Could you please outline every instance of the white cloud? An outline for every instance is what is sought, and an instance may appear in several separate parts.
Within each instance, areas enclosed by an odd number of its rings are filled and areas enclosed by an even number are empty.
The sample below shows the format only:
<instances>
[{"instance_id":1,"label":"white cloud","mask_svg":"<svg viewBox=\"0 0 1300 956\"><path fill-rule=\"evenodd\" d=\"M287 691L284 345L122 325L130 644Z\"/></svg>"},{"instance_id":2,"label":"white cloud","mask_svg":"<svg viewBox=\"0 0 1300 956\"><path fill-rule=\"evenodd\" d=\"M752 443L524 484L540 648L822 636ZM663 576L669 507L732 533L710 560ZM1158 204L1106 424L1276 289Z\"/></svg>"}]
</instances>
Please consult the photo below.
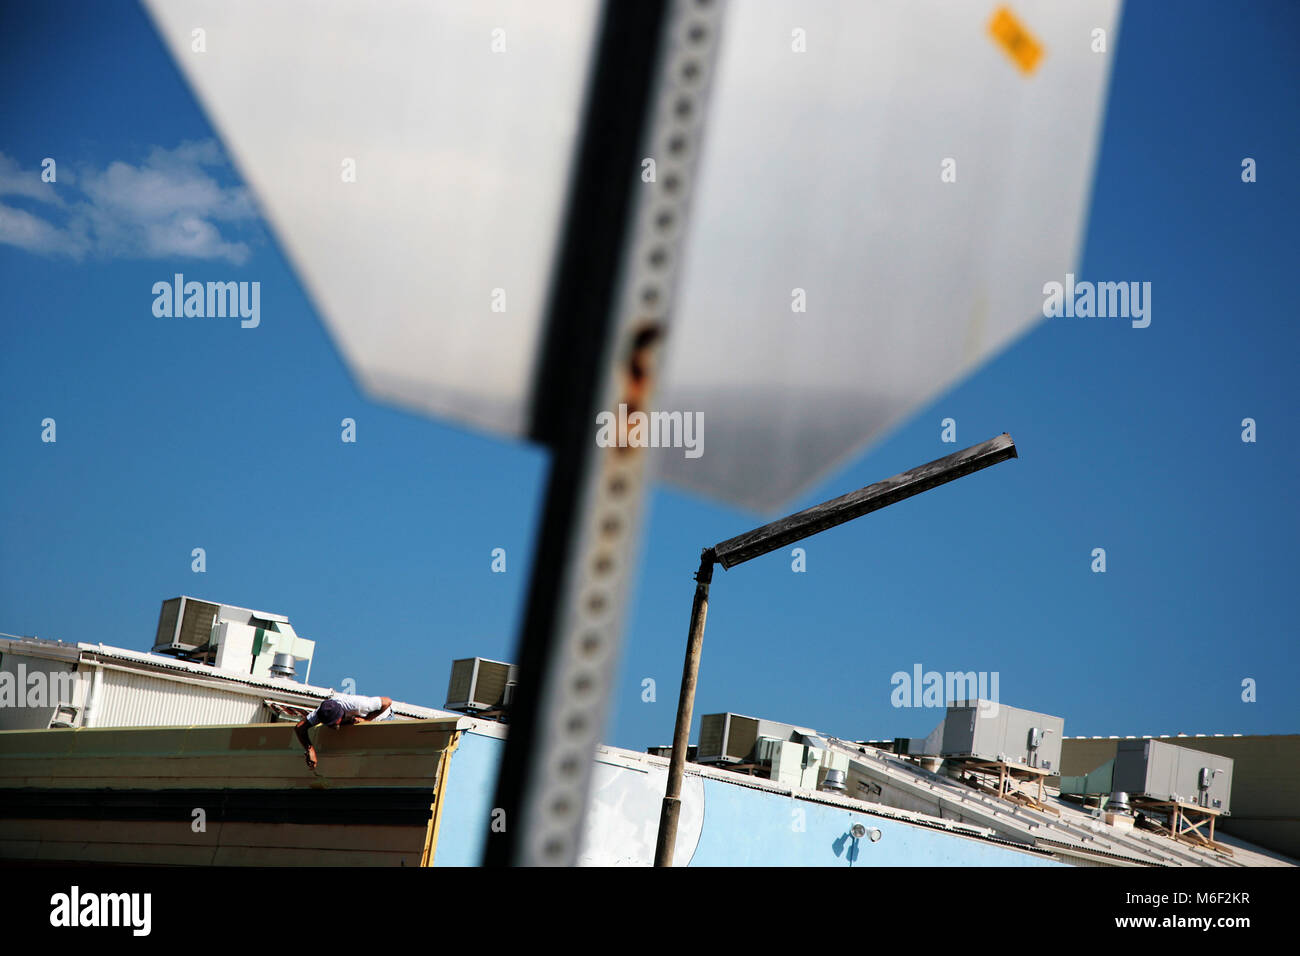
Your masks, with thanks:
<instances>
[{"instance_id":1,"label":"white cloud","mask_svg":"<svg viewBox=\"0 0 1300 956\"><path fill-rule=\"evenodd\" d=\"M56 184L43 182L41 176L42 168L38 166L31 170L26 170L20 167L18 163L0 152L0 197L9 196L20 196L37 201L62 206L64 200L58 195Z\"/></svg>"},{"instance_id":2,"label":"white cloud","mask_svg":"<svg viewBox=\"0 0 1300 956\"><path fill-rule=\"evenodd\" d=\"M85 247L71 231L57 227L26 211L0 203L0 243L15 245L33 252L48 254L64 254L79 259L85 254Z\"/></svg>"},{"instance_id":3,"label":"white cloud","mask_svg":"<svg viewBox=\"0 0 1300 956\"><path fill-rule=\"evenodd\" d=\"M215 141L184 142L173 149L154 147L140 166L117 160L103 169L85 169L76 179L60 170L58 184L41 182L39 167L26 169L0 152L0 197L12 196L52 205L59 214L48 219L22 208L0 204L0 241L38 254L70 256L79 259L88 253L106 257L163 259L171 257L225 260L239 265L252 253L247 243L229 234L255 221L259 215L246 188L223 185L213 173L227 165Z\"/></svg>"}]
</instances>

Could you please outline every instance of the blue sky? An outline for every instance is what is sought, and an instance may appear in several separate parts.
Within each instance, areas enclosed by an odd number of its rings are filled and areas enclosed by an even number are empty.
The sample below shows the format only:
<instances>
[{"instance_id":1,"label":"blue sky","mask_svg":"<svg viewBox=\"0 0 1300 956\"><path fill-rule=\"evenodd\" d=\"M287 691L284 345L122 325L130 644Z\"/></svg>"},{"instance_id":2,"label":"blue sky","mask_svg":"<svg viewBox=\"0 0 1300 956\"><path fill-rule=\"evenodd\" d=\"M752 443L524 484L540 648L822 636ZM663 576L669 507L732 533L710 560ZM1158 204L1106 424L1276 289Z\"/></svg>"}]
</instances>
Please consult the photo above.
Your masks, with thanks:
<instances>
[{"instance_id":1,"label":"blue sky","mask_svg":"<svg viewBox=\"0 0 1300 956\"><path fill-rule=\"evenodd\" d=\"M1300 467L1292 380L1300 342L1293 310L1297 211L1297 7L1280 2L1221 7L1133 2L1124 11L1080 277L1151 281L1155 320L1140 332L1123 323L1049 320L796 504L803 507L953 451L940 442L940 419L957 419L960 447L1009 430L1022 458L807 541L807 573L792 573L787 552L715 576L696 714L730 710L801 724L847 738L924 735L942 714L890 706L891 674L912 669L998 671L1004 702L1065 716L1067 734L1296 733L1300 726L1294 597L1300 524L1291 496ZM6 6L0 62L0 204L62 230L0 245L0 631L148 649L161 600L183 593L288 614L301 634L319 642L312 681L440 706L453 657L510 658L520 617L545 468L543 453L374 404L362 398L269 233L244 207L240 181L209 159L213 133L140 10L131 4L53 5ZM652 495L609 742L634 749L669 741L698 549L758 524L755 516L661 489ZM155 320L151 285L185 270L261 282L263 324L254 335L232 322ZM156 178L186 190L197 222L176 234L129 201ZM59 201L31 185L47 155L59 160ZM358 420L357 444L339 442L341 418ZM1256 158L1259 182L1240 182L1242 157ZM508 573L489 572L494 547L507 549ZM191 548L206 548L207 573L190 572ZM57 444L40 442L43 418L57 420ZM1257 420L1258 442L1240 441L1242 418ZM1107 573L1090 572L1094 547L1107 549ZM1241 701L1242 679L1257 680L1257 702ZM657 681L657 701L642 701L642 679Z\"/></svg>"}]
</instances>

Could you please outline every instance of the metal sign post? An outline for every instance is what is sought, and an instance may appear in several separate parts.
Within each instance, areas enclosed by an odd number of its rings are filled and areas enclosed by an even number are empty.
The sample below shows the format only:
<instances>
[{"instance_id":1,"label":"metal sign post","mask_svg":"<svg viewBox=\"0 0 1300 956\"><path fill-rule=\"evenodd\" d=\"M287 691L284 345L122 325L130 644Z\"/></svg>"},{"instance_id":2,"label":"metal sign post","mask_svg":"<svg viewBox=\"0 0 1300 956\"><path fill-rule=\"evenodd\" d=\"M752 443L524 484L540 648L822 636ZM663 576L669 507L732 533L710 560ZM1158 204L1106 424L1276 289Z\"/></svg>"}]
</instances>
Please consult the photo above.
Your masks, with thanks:
<instances>
[{"instance_id":1,"label":"metal sign post","mask_svg":"<svg viewBox=\"0 0 1300 956\"><path fill-rule=\"evenodd\" d=\"M533 403L531 437L552 447L553 455L519 652L520 678L484 856L487 865L573 865L579 857L594 754L606 721L646 482L644 447L597 447L596 413L601 410L649 410L656 381L656 359L665 337L721 12L719 3L677 2L629 3L610 0L605 5L587 103ZM656 159L656 175L650 183L641 178L643 156Z\"/></svg>"}]
</instances>

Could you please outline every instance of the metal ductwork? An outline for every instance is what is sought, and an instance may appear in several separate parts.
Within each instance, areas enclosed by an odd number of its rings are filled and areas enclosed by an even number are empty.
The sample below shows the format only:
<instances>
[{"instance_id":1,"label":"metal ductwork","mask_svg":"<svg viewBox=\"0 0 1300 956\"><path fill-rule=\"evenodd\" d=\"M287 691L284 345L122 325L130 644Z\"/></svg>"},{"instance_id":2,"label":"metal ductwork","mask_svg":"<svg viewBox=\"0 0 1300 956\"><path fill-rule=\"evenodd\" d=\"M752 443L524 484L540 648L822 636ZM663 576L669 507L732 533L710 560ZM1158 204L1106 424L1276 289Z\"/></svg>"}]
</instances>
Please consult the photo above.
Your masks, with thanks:
<instances>
[{"instance_id":1,"label":"metal ductwork","mask_svg":"<svg viewBox=\"0 0 1300 956\"><path fill-rule=\"evenodd\" d=\"M275 654L273 663L270 670L273 676L284 678L294 678L296 675L296 662L293 654L283 653Z\"/></svg>"}]
</instances>

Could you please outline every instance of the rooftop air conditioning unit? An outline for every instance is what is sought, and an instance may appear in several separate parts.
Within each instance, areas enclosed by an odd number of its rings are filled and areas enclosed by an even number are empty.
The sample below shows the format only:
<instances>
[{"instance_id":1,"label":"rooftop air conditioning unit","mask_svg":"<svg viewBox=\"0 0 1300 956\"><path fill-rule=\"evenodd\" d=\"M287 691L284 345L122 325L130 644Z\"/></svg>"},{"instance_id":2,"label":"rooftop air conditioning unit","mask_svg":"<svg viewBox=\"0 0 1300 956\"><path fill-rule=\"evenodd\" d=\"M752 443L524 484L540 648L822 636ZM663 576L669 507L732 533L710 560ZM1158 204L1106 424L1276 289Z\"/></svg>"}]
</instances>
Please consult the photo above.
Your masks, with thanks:
<instances>
[{"instance_id":1,"label":"rooftop air conditioning unit","mask_svg":"<svg viewBox=\"0 0 1300 956\"><path fill-rule=\"evenodd\" d=\"M512 664L475 657L453 661L445 709L467 713L474 713L504 710L512 703L513 694L517 681L517 667Z\"/></svg>"},{"instance_id":2,"label":"rooftop air conditioning unit","mask_svg":"<svg viewBox=\"0 0 1300 956\"><path fill-rule=\"evenodd\" d=\"M949 703L944 721L924 740L909 741L908 753L949 758L969 758L1017 764L1059 773L1065 719L987 701L972 700Z\"/></svg>"},{"instance_id":3,"label":"rooftop air conditioning unit","mask_svg":"<svg viewBox=\"0 0 1300 956\"><path fill-rule=\"evenodd\" d=\"M1135 739L1118 741L1113 776L1114 790L1127 791L1132 797L1143 796L1153 800L1191 803L1228 815L1232 781L1233 759L1156 740Z\"/></svg>"},{"instance_id":4,"label":"rooftop air conditioning unit","mask_svg":"<svg viewBox=\"0 0 1300 956\"><path fill-rule=\"evenodd\" d=\"M177 655L190 653L208 645L221 606L189 597L184 596L163 601L153 652Z\"/></svg>"},{"instance_id":5,"label":"rooftop air conditioning unit","mask_svg":"<svg viewBox=\"0 0 1300 956\"><path fill-rule=\"evenodd\" d=\"M697 762L705 764L732 764L769 761L773 755L772 744L761 741L769 738L777 742L803 742L812 736L812 731L792 725L730 713L702 715Z\"/></svg>"},{"instance_id":6,"label":"rooftop air conditioning unit","mask_svg":"<svg viewBox=\"0 0 1300 956\"><path fill-rule=\"evenodd\" d=\"M702 715L699 745L699 762L709 764L732 764L748 762L753 755L759 736L759 720L731 713Z\"/></svg>"}]
</instances>

